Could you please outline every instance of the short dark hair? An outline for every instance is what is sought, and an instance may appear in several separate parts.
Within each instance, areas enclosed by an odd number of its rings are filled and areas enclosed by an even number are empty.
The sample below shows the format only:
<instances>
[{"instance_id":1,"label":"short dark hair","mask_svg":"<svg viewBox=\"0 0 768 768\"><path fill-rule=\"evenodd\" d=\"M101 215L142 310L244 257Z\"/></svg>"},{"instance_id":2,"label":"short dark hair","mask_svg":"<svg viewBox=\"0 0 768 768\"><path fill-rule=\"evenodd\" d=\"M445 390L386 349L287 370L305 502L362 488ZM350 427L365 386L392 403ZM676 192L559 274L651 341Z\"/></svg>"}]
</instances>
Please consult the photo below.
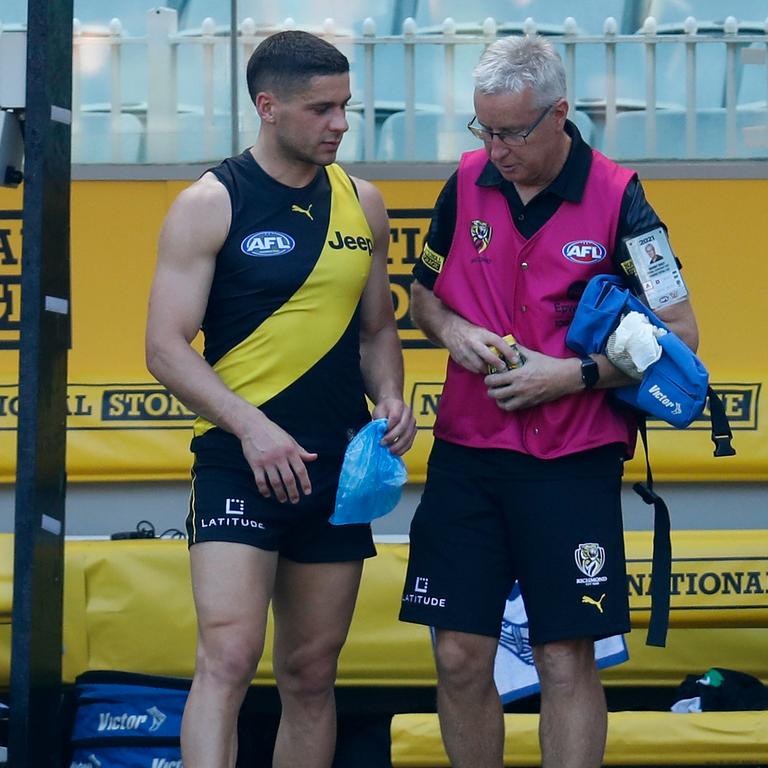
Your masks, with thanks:
<instances>
[{"instance_id":1,"label":"short dark hair","mask_svg":"<svg viewBox=\"0 0 768 768\"><path fill-rule=\"evenodd\" d=\"M281 97L288 97L302 89L312 77L319 76L343 74L349 72L349 63L346 57L335 47L326 41L312 34L302 31L293 30L276 33L263 40L253 52L248 62L246 75L249 93L253 102L259 92L269 90Z\"/></svg>"}]
</instances>

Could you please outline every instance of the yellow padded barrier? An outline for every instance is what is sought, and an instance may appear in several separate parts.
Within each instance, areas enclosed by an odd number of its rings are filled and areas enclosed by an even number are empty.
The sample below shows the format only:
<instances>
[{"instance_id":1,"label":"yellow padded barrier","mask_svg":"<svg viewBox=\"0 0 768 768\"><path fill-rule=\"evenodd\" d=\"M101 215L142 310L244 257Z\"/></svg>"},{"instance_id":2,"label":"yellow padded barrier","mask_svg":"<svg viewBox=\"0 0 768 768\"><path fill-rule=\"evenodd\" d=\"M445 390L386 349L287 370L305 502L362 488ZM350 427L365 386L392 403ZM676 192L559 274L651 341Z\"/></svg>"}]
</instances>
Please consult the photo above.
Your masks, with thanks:
<instances>
[{"instance_id":1,"label":"yellow padded barrier","mask_svg":"<svg viewBox=\"0 0 768 768\"><path fill-rule=\"evenodd\" d=\"M67 544L64 586L64 619L62 643L62 680L73 681L77 675L89 668L89 663L86 594L86 580L84 570L84 558L81 551L73 550ZM13 573L13 536L0 534L0 687L8 687L10 678L12 595Z\"/></svg>"},{"instance_id":2,"label":"yellow padded barrier","mask_svg":"<svg viewBox=\"0 0 768 768\"><path fill-rule=\"evenodd\" d=\"M768 712L712 712L689 714L676 714L668 712L610 712L605 765L637 766L660 765L760 764L768 760ZM393 768L440 768L450 765L442 745L437 716L433 714L394 715L391 727ZM538 715L508 714L505 718L506 734L504 756L504 766L538 766L541 762L538 740Z\"/></svg>"},{"instance_id":3,"label":"yellow padded barrier","mask_svg":"<svg viewBox=\"0 0 768 768\"><path fill-rule=\"evenodd\" d=\"M64 647L63 674L67 683L86 670L111 669L162 675L190 677L194 669L195 625L186 542L176 540L90 541L68 540L65 545ZM675 531L673 545L677 593L672 596L671 628L666 649L645 647L643 628L629 635L630 662L602 672L606 685L678 685L687 674L699 673L714 665L738 669L768 681L768 531ZM341 655L338 681L343 686L431 686L436 681L428 629L397 620L408 553L408 544L378 544L379 556L367 561L349 639ZM0 686L7 685L10 648L13 536L0 534ZM626 536L631 578L638 589L630 597L633 625L642 627L646 621L650 533L632 532ZM271 631L268 627L266 650L255 683L272 684ZM247 583L238 586L233 600L247 595Z\"/></svg>"}]
</instances>

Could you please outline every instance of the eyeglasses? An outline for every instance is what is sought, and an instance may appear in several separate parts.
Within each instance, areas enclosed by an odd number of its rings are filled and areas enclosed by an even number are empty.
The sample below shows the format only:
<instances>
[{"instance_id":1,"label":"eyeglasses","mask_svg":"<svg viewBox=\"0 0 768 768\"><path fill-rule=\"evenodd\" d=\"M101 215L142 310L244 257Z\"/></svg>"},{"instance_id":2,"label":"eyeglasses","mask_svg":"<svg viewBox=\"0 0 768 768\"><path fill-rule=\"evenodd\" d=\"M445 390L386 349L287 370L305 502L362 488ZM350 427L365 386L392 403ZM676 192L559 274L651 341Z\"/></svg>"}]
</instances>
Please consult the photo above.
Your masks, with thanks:
<instances>
[{"instance_id":1,"label":"eyeglasses","mask_svg":"<svg viewBox=\"0 0 768 768\"><path fill-rule=\"evenodd\" d=\"M558 102L554 103L546 107L532 124L525 130L517 132L504 130L500 131L491 131L485 128L474 125L478 116L474 116L467 126L467 127L472 134L482 141L490 143L495 136L504 144L510 146L520 146L526 144L526 140Z\"/></svg>"}]
</instances>

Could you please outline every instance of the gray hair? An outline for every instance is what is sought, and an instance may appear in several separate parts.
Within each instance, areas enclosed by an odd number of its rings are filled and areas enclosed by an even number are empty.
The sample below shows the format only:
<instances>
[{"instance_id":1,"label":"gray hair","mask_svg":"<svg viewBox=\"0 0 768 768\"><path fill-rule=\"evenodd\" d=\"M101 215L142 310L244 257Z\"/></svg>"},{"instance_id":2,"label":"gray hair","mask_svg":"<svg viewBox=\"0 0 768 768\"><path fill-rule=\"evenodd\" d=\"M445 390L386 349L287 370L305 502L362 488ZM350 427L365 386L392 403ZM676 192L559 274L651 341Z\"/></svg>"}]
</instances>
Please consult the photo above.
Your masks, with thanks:
<instances>
[{"instance_id":1,"label":"gray hair","mask_svg":"<svg viewBox=\"0 0 768 768\"><path fill-rule=\"evenodd\" d=\"M546 106L566 97L566 83L565 72L561 58L552 45L540 36L517 36L498 39L485 50L473 71L473 76L476 90L485 94L494 94L506 91L513 93L520 93L527 89L532 91L539 106Z\"/></svg>"}]
</instances>

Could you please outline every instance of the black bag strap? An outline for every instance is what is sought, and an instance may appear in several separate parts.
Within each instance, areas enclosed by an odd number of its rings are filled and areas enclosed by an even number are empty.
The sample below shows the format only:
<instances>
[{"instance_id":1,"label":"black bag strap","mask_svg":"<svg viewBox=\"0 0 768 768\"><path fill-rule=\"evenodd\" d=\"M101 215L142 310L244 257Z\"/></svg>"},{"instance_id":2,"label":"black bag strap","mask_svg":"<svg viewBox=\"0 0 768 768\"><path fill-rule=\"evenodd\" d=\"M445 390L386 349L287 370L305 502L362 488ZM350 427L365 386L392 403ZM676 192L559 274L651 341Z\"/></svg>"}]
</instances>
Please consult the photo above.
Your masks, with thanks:
<instances>
[{"instance_id":1,"label":"black bag strap","mask_svg":"<svg viewBox=\"0 0 768 768\"><path fill-rule=\"evenodd\" d=\"M633 489L645 503L654 506L654 527L651 584L651 611L646 644L652 646L664 647L669 623L671 570L671 525L669 511L665 502L653 489L653 478L649 458L647 437L646 414L637 411L638 430L641 436L645 454L647 473L645 483L635 483ZM721 399L710 386L707 391L711 426L711 437L715 446L714 457L735 456L736 452L732 445L732 431Z\"/></svg>"},{"instance_id":2,"label":"black bag strap","mask_svg":"<svg viewBox=\"0 0 768 768\"><path fill-rule=\"evenodd\" d=\"M669 511L665 502L653 489L653 480L648 451L646 420L645 414L637 412L638 429L643 443L647 467L646 483L634 483L633 489L645 503L654 506L654 527L650 593L651 597L651 613L646 641L647 645L661 647L665 646L669 620L671 569L671 540L670 531L671 527Z\"/></svg>"},{"instance_id":3,"label":"black bag strap","mask_svg":"<svg viewBox=\"0 0 768 768\"><path fill-rule=\"evenodd\" d=\"M707 396L709 407L711 426L711 438L715 446L714 455L715 457L736 455L736 452L731 443L732 439L732 433L723 403L718 395L710 386L707 391Z\"/></svg>"}]
</instances>

